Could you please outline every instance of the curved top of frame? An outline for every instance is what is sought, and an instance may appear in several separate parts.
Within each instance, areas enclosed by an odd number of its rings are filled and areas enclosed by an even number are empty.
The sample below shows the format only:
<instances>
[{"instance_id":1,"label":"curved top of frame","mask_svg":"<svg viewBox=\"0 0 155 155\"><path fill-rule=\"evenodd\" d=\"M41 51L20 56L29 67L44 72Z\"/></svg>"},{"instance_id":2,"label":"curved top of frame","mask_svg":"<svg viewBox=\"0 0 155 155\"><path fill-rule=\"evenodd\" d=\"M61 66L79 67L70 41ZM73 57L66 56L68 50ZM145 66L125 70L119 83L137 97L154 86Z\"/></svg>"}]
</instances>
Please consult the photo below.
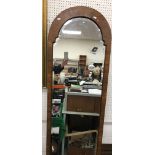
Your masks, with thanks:
<instances>
[{"instance_id":1,"label":"curved top of frame","mask_svg":"<svg viewBox=\"0 0 155 155\"><path fill-rule=\"evenodd\" d=\"M111 43L111 30L109 25L107 21L103 15L101 13L94 9L88 7L82 6L75 6L77 7L72 7L61 12L55 19L51 25L49 32L48 39L48 45L50 45L54 43L59 34L59 32L61 28L64 24L64 23L70 19L75 18L81 17L88 18L96 23L100 29L102 34L102 38L104 42L104 45L107 45Z\"/></svg>"}]
</instances>

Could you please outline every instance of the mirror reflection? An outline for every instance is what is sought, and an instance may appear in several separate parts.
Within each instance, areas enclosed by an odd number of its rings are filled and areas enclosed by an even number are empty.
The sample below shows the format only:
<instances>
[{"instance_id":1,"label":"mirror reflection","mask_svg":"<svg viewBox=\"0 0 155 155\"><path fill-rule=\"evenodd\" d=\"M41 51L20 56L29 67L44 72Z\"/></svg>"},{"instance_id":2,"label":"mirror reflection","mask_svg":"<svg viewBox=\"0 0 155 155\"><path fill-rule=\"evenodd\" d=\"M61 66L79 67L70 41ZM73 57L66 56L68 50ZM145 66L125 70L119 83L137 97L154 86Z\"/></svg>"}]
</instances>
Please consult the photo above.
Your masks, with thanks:
<instances>
[{"instance_id":1,"label":"mirror reflection","mask_svg":"<svg viewBox=\"0 0 155 155\"><path fill-rule=\"evenodd\" d=\"M69 20L64 24L59 33L59 36L56 40L53 47L53 68L52 70L53 74L52 115L52 152L56 154L67 155L72 155L75 153L82 155L96 155L96 149L97 145L96 143L99 123L100 109L100 102L102 90L103 69L105 54L105 47L102 39L102 35L97 25L92 21L86 18L74 18Z\"/></svg>"}]
</instances>

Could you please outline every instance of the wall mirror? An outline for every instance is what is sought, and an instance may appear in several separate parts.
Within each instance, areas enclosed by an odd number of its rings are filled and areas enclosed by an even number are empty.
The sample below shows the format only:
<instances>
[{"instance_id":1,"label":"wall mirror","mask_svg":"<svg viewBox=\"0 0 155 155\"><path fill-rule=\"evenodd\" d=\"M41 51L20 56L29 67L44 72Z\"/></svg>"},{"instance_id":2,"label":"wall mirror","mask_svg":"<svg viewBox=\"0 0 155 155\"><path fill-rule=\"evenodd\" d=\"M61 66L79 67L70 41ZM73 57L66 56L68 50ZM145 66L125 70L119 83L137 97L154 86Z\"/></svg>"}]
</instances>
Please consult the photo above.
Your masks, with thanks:
<instances>
[{"instance_id":1,"label":"wall mirror","mask_svg":"<svg viewBox=\"0 0 155 155\"><path fill-rule=\"evenodd\" d=\"M109 67L109 63L111 47L111 32L108 24L105 18L97 11L91 8L78 6L80 7L76 7L70 8L62 12L56 17L51 26L48 37L47 68L47 79L48 97L47 120L47 155L71 155L75 154L82 155L101 155L101 149L104 119L104 115L106 100Z\"/></svg>"}]
</instances>

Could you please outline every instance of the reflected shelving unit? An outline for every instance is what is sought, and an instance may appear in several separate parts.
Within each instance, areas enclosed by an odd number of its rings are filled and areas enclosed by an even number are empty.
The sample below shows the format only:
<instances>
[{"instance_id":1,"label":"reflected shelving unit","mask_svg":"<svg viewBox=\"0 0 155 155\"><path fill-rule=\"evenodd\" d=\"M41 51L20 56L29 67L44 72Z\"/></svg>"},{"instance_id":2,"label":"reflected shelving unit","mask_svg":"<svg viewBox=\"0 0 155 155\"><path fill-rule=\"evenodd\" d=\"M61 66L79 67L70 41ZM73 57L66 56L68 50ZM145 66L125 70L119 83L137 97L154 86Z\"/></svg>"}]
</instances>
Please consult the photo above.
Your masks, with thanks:
<instances>
[{"instance_id":1,"label":"reflected shelving unit","mask_svg":"<svg viewBox=\"0 0 155 155\"><path fill-rule=\"evenodd\" d=\"M65 97L63 109L62 111L66 130L65 135L62 142L62 154L60 155L72 155L73 153L80 154L88 154L92 155L96 154L97 139L99 123L100 109L100 105L101 95L89 94L88 93L66 92ZM81 139L81 143L80 145L80 141ZM89 109L88 107L89 104Z\"/></svg>"}]
</instances>

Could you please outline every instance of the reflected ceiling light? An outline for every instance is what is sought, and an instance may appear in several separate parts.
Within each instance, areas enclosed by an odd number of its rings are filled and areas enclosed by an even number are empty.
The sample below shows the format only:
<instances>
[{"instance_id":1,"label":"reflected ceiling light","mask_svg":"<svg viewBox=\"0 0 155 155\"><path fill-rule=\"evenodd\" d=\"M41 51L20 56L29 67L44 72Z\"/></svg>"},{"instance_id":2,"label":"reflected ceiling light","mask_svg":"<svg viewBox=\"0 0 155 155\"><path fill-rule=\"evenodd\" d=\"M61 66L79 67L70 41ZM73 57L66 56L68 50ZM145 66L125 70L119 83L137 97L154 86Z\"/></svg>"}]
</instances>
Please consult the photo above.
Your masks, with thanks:
<instances>
[{"instance_id":1,"label":"reflected ceiling light","mask_svg":"<svg viewBox=\"0 0 155 155\"><path fill-rule=\"evenodd\" d=\"M64 25L66 26L67 25L72 22L72 20L68 20Z\"/></svg>"},{"instance_id":2,"label":"reflected ceiling light","mask_svg":"<svg viewBox=\"0 0 155 155\"><path fill-rule=\"evenodd\" d=\"M62 30L62 33L67 34L80 35L81 35L82 32L81 31L69 30Z\"/></svg>"}]
</instances>

